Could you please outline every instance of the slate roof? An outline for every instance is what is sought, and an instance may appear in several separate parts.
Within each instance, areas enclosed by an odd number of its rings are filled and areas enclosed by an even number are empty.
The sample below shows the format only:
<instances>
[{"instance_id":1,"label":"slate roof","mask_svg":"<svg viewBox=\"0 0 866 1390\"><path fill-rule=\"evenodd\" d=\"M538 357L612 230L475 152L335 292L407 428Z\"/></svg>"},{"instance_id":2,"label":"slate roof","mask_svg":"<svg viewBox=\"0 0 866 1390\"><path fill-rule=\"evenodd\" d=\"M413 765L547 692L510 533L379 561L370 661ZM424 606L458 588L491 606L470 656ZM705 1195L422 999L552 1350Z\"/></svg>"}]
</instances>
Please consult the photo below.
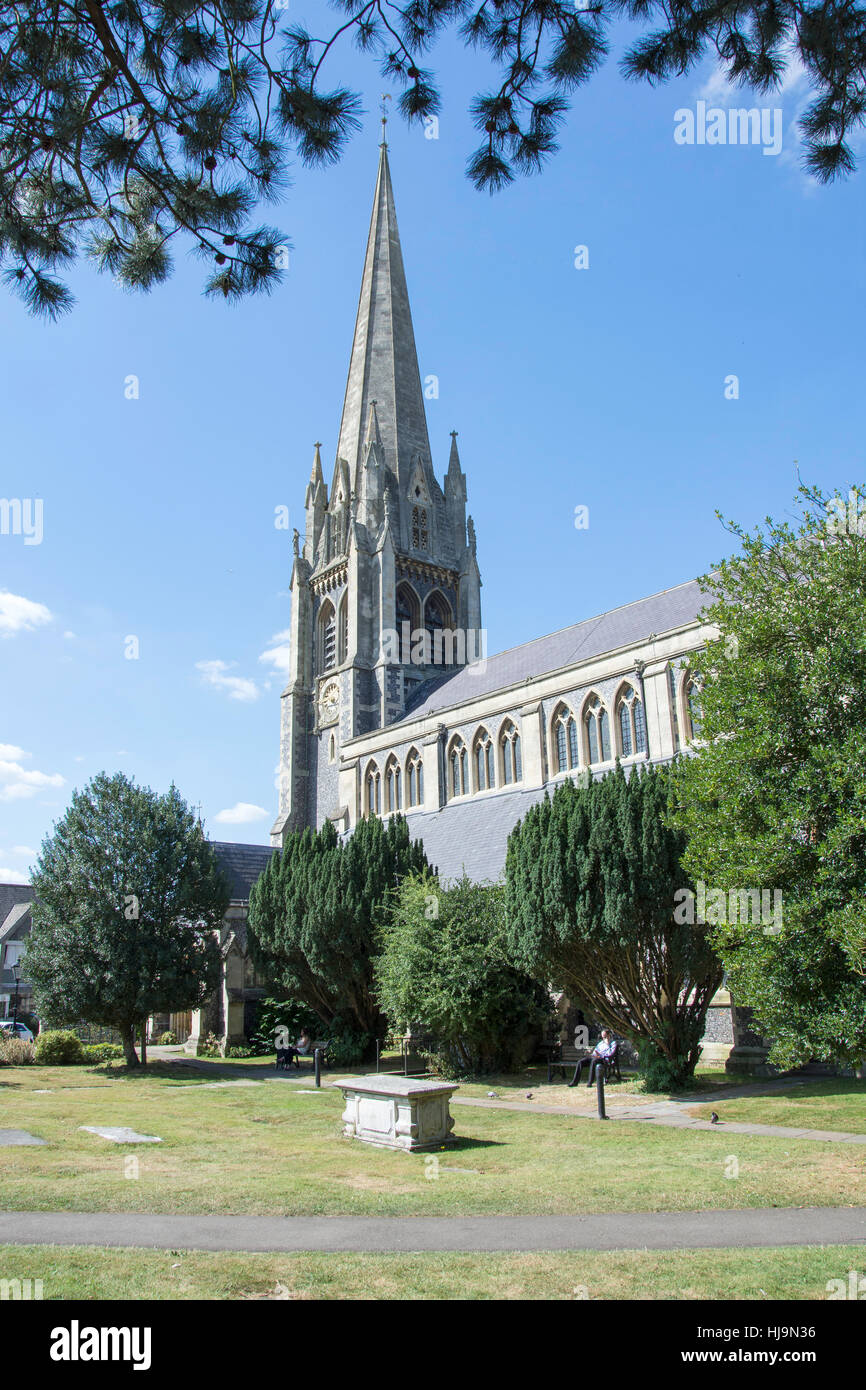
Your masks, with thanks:
<instances>
[{"instance_id":1,"label":"slate roof","mask_svg":"<svg viewBox=\"0 0 866 1390\"><path fill-rule=\"evenodd\" d=\"M29 906L34 896L33 888L29 885L9 884L0 883L0 940L12 934L16 927L20 927L22 919L29 914Z\"/></svg>"},{"instance_id":2,"label":"slate roof","mask_svg":"<svg viewBox=\"0 0 866 1390\"><path fill-rule=\"evenodd\" d=\"M402 720L389 727L389 731L410 719L439 712L465 701L490 694L531 678L542 676L630 644L644 642L651 633L658 635L694 621L709 599L694 580L615 609L487 658L485 670L471 665L421 685Z\"/></svg>"},{"instance_id":3,"label":"slate roof","mask_svg":"<svg viewBox=\"0 0 866 1390\"><path fill-rule=\"evenodd\" d=\"M213 842L213 847L231 886L232 901L248 901L250 889L266 866L274 850L269 846L255 845L230 842Z\"/></svg>"},{"instance_id":4,"label":"slate roof","mask_svg":"<svg viewBox=\"0 0 866 1390\"><path fill-rule=\"evenodd\" d=\"M438 870L443 883L458 878L464 871L474 882L497 881L504 868L508 836L518 820L545 795L545 787L529 790L502 791L474 797L463 802L448 803L437 813L405 813L411 837L422 839L429 864Z\"/></svg>"}]
</instances>

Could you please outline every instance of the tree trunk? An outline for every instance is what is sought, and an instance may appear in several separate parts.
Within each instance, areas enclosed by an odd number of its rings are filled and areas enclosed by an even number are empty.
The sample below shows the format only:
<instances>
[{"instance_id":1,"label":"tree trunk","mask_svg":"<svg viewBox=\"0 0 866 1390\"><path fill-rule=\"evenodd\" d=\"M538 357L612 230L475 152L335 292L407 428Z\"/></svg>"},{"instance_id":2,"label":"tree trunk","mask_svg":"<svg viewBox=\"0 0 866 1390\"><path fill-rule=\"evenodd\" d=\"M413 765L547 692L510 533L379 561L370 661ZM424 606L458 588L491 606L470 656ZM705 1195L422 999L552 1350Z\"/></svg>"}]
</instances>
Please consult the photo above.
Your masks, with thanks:
<instances>
[{"instance_id":1,"label":"tree trunk","mask_svg":"<svg viewBox=\"0 0 866 1390\"><path fill-rule=\"evenodd\" d=\"M141 1066L147 1066L147 1019L142 1020L141 1029Z\"/></svg>"},{"instance_id":2,"label":"tree trunk","mask_svg":"<svg viewBox=\"0 0 866 1390\"><path fill-rule=\"evenodd\" d=\"M125 1062L128 1067L139 1067L139 1059L135 1049L135 1024L132 1022L122 1028L121 1031Z\"/></svg>"}]
</instances>

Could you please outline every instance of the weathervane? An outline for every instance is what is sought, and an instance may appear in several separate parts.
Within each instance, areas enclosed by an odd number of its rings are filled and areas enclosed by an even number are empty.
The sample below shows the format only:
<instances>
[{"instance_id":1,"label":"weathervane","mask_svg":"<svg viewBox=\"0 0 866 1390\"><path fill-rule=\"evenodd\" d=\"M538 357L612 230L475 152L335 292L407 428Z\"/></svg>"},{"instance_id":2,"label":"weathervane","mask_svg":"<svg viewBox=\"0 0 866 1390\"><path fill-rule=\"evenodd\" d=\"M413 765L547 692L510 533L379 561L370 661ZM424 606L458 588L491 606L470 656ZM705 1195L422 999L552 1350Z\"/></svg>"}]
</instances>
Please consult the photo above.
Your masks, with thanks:
<instances>
[{"instance_id":1,"label":"weathervane","mask_svg":"<svg viewBox=\"0 0 866 1390\"><path fill-rule=\"evenodd\" d=\"M382 145L387 145L386 136L386 131L388 116L388 109L386 103L391 100L391 94L382 94L380 102L382 133Z\"/></svg>"}]
</instances>

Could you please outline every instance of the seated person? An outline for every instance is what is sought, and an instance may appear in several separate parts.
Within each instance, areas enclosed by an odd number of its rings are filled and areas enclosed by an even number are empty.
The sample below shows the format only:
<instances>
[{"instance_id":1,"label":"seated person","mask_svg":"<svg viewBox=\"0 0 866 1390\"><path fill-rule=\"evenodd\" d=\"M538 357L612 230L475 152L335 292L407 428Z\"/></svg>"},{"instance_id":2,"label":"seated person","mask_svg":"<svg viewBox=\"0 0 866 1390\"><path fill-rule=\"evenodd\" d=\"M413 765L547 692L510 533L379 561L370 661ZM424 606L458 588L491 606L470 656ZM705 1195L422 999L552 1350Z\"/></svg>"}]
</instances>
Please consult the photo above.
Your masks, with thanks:
<instances>
[{"instance_id":1,"label":"seated person","mask_svg":"<svg viewBox=\"0 0 866 1390\"><path fill-rule=\"evenodd\" d=\"M578 1062L573 1080L568 1085L573 1086L578 1085L584 1065L589 1065L589 1077L588 1086L592 1086L596 1078L597 1068L616 1055L617 1043L613 1039L609 1029L604 1028L598 1041L592 1053Z\"/></svg>"},{"instance_id":2,"label":"seated person","mask_svg":"<svg viewBox=\"0 0 866 1390\"><path fill-rule=\"evenodd\" d=\"M312 1039L307 1029L303 1027L293 1050L296 1066L300 1067L297 1057L310 1055L312 1048Z\"/></svg>"}]
</instances>

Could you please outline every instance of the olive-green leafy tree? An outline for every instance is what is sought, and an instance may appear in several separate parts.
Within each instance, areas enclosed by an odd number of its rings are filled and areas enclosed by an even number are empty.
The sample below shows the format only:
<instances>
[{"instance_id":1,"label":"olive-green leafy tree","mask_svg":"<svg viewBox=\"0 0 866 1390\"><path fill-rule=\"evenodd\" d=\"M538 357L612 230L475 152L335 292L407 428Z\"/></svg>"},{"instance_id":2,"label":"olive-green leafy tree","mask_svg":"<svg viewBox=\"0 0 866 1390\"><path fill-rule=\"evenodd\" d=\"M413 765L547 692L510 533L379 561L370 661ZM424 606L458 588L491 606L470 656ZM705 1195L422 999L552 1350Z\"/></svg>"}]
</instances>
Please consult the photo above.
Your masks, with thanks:
<instances>
[{"instance_id":1,"label":"olive-green leafy tree","mask_svg":"<svg viewBox=\"0 0 866 1390\"><path fill-rule=\"evenodd\" d=\"M341 841L330 821L319 831L307 830L287 836L282 851L274 854L250 894L248 937L255 961L275 985L313 1010L328 1030L353 1031L367 1052L385 1033L387 1023L377 998L373 976L376 923L392 892L407 874L428 868L421 841L411 841L405 817L394 815L385 824L377 817L362 819L348 839Z\"/></svg>"},{"instance_id":2,"label":"olive-green leafy tree","mask_svg":"<svg viewBox=\"0 0 866 1390\"><path fill-rule=\"evenodd\" d=\"M626 776L619 765L612 774L577 785L569 779L528 812L509 837L506 864L506 909L509 943L515 962L562 989L587 1012L637 1045L642 1070L653 1087L679 1087L690 1081L699 1058L707 1008L722 979L722 967L700 926L679 923L674 917L679 894L691 887L681 864L685 837L666 823L671 778L667 769L648 766Z\"/></svg>"},{"instance_id":3,"label":"olive-green leafy tree","mask_svg":"<svg viewBox=\"0 0 866 1390\"><path fill-rule=\"evenodd\" d=\"M394 1025L418 1027L433 1036L435 1053L440 1068L450 1074L483 1073L520 1070L532 1053L551 1012L549 993L510 960L506 940L503 887L497 885L472 883L465 876L443 891L430 876L415 876L405 879L381 928L381 953L375 965L380 1004Z\"/></svg>"},{"instance_id":4,"label":"olive-green leafy tree","mask_svg":"<svg viewBox=\"0 0 866 1390\"><path fill-rule=\"evenodd\" d=\"M281 0L23 0L0 6L0 260L6 280L34 311L56 315L74 302L60 275L83 252L127 287L148 289L171 274L173 245L178 238L208 265L205 292L231 298L272 288L286 266L289 242L279 230L251 222L257 204L283 192L290 149L308 166L334 162L359 124L361 97L330 74L348 43L366 53L398 93L398 111L410 122L436 118L441 102L435 74L424 62L436 40L452 31L493 63L494 83L471 103L481 141L467 169L476 186L493 190L540 167L552 152L574 90L589 80L609 54L611 26L627 20L640 29L620 62L625 76L657 83L685 74L710 55L731 81L771 93L792 62L802 64L815 96L801 120L808 169L823 181L853 169L852 141L866 109L866 12L860 4L836 0L584 0L332 0L333 18L319 5L313 34Z\"/></svg>"},{"instance_id":5,"label":"olive-green leafy tree","mask_svg":"<svg viewBox=\"0 0 866 1390\"><path fill-rule=\"evenodd\" d=\"M736 900L711 928L737 1002L753 1009L764 1032L774 1040L771 1059L788 1066L811 1057L853 1060L866 1054L866 492L856 486L847 497L800 487L801 518L793 524L770 520L751 532L729 523L742 548L702 581L711 597L705 616L720 633L697 658L702 681L699 742L693 756L681 760L676 777L676 820L689 841L684 861L693 879L722 894L758 891L781 896L781 913L744 921Z\"/></svg>"},{"instance_id":6,"label":"olive-green leafy tree","mask_svg":"<svg viewBox=\"0 0 866 1390\"><path fill-rule=\"evenodd\" d=\"M26 950L26 967L41 1015L60 1023L79 1019L120 1030L127 1064L139 1065L134 1043L135 1028L154 1013L198 1008L218 985L220 966L218 933L230 893L212 847L195 817L174 787L162 796L120 774L100 774L73 795L68 810L43 844L32 879L35 896L32 933Z\"/></svg>"}]
</instances>

